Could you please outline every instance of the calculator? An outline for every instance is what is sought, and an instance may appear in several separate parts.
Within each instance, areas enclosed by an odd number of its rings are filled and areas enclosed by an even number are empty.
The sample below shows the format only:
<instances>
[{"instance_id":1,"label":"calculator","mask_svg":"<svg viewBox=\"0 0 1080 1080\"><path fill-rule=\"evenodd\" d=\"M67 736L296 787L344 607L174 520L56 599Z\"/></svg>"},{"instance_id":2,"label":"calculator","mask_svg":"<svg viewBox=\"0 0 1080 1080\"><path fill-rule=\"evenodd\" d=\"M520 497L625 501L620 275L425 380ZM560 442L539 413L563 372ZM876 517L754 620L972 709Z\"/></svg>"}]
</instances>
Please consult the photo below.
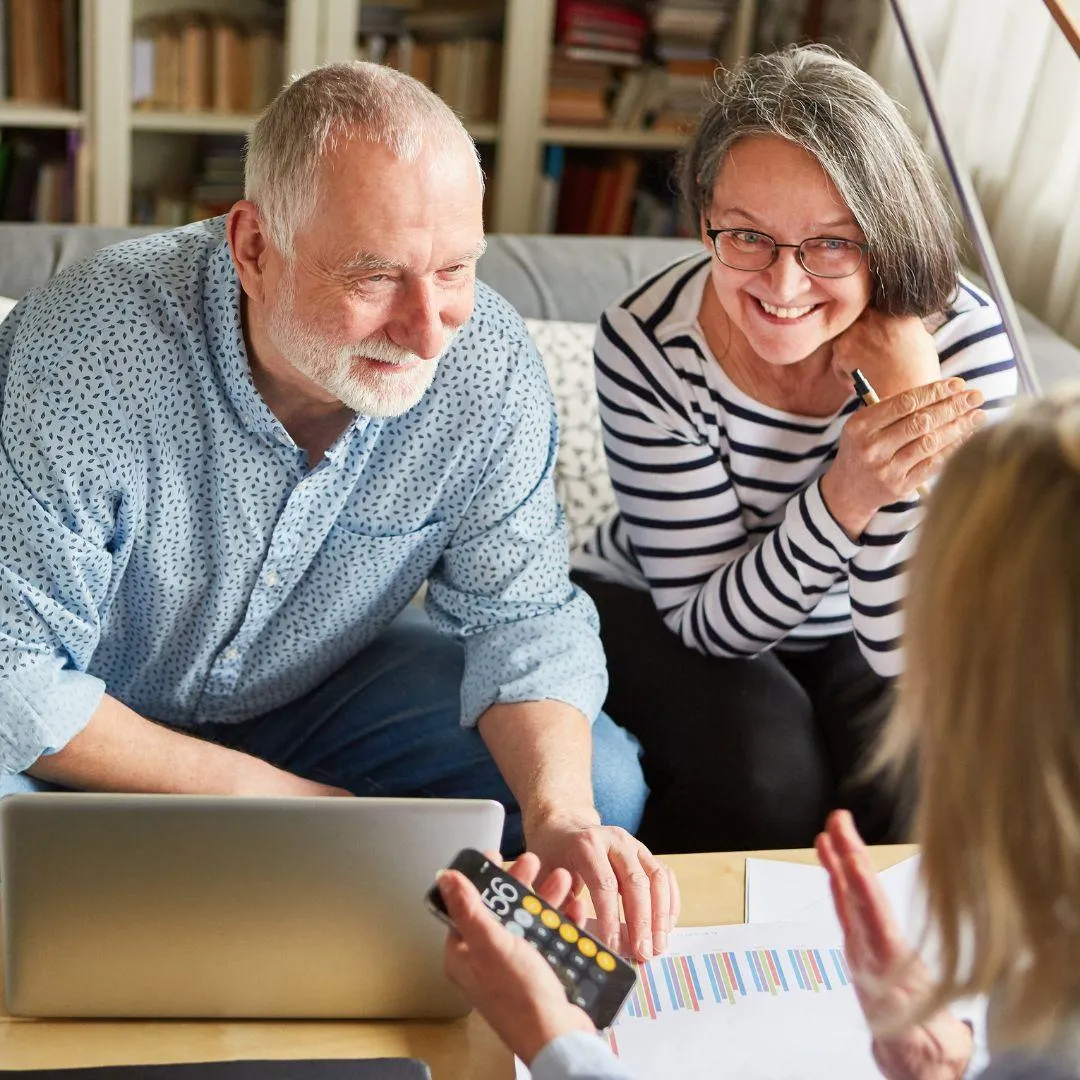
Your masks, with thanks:
<instances>
[{"instance_id":1,"label":"calculator","mask_svg":"<svg viewBox=\"0 0 1080 1080\"><path fill-rule=\"evenodd\" d=\"M636 983L636 972L632 966L544 901L525 885L479 851L464 848L448 867L460 872L476 886L485 905L510 933L527 941L544 957L561 981L569 1001L583 1009L597 1028L603 1029L611 1024ZM438 887L433 887L427 895L428 907L440 918L452 926Z\"/></svg>"}]
</instances>

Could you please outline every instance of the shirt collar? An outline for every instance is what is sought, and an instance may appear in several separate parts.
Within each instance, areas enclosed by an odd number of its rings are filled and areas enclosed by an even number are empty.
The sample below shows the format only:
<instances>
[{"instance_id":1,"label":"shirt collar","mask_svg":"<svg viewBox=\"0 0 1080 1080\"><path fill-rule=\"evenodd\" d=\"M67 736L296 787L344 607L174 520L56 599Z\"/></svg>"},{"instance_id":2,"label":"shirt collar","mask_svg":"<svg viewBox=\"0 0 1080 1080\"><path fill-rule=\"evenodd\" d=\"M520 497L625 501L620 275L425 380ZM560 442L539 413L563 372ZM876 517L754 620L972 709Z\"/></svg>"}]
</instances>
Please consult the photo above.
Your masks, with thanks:
<instances>
[{"instance_id":1,"label":"shirt collar","mask_svg":"<svg viewBox=\"0 0 1080 1080\"><path fill-rule=\"evenodd\" d=\"M241 310L242 289L224 233L224 217L213 223L220 228L222 239L209 258L203 293L203 303L208 348L232 407L247 430L298 454L303 453L258 392L253 380L244 337ZM344 466L349 457L348 450L357 433L370 425L370 418L357 415L325 455L325 460L336 467Z\"/></svg>"}]
</instances>

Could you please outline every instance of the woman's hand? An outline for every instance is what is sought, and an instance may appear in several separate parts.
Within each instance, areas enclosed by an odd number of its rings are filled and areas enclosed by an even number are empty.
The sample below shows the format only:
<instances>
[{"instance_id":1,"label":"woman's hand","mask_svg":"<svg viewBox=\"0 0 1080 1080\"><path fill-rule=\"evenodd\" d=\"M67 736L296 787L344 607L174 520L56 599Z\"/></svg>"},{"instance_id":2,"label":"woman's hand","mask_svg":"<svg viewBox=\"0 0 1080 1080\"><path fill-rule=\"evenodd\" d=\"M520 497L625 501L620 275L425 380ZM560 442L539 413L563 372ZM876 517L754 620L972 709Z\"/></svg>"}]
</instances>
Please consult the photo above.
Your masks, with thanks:
<instances>
[{"instance_id":1,"label":"woman's hand","mask_svg":"<svg viewBox=\"0 0 1080 1080\"><path fill-rule=\"evenodd\" d=\"M821 863L828 872L835 907L844 935L846 956L861 1009L872 1030L902 1017L930 989L931 977L923 962L905 941L848 811L835 811L827 821L825 831L818 836L816 846ZM876 1036L873 1040L873 1056L887 1080L960 1080L973 1051L971 1028L944 1009L922 1024L889 1036Z\"/></svg>"},{"instance_id":2,"label":"woman's hand","mask_svg":"<svg viewBox=\"0 0 1080 1080\"><path fill-rule=\"evenodd\" d=\"M448 935L444 956L445 975L458 986L467 1000L481 1013L499 1037L527 1065L548 1042L561 1035L580 1030L594 1032L594 1026L585 1013L567 1000L562 984L538 951L524 940L511 935L485 907L475 886L457 871L449 871L439 876L438 886L457 930ZM551 873L537 890L542 899L554 907L561 907L573 921L581 923L583 913L581 900L566 901L571 887L571 874L561 868ZM532 887L541 865L537 856L526 852L509 869L510 874Z\"/></svg>"},{"instance_id":3,"label":"woman's hand","mask_svg":"<svg viewBox=\"0 0 1080 1080\"><path fill-rule=\"evenodd\" d=\"M986 414L979 409L984 399L980 390L967 390L963 379L952 378L904 390L875 404L858 410L848 417L841 434L837 456L820 481L822 496L831 514L852 539L861 535L878 509L910 496L918 487L937 474L949 456L985 422Z\"/></svg>"},{"instance_id":4,"label":"woman's hand","mask_svg":"<svg viewBox=\"0 0 1080 1080\"><path fill-rule=\"evenodd\" d=\"M908 389L937 381L941 378L940 363L933 339L920 318L913 316L890 316L868 307L856 321L832 342L832 370L848 389L852 386L851 375L856 368L861 370L882 400Z\"/></svg>"}]
</instances>

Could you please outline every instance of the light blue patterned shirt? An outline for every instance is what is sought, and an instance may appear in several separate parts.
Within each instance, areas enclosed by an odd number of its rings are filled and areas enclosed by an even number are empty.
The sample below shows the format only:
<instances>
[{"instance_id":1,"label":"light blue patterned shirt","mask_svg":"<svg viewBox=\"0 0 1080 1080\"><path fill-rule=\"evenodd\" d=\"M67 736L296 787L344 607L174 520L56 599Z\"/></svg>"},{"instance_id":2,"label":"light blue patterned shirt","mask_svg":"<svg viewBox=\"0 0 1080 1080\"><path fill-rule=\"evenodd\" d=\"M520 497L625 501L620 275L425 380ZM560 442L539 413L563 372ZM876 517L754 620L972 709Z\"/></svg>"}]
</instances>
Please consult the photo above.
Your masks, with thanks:
<instances>
[{"instance_id":1,"label":"light blue patterned shirt","mask_svg":"<svg viewBox=\"0 0 1080 1080\"><path fill-rule=\"evenodd\" d=\"M428 578L427 609L437 628L464 640L462 720L469 725L492 703L557 698L595 718L607 686L592 602L568 583L565 526L551 483L557 433L550 391L541 362L518 315L499 296L478 283L475 312L453 341L421 403L399 418L356 418L314 469L258 394L250 375L240 319L240 290L219 219L107 248L23 300L0 329L0 773L22 771L41 754L60 748L87 723L106 690L144 716L179 727L250 719L304 695L374 640Z\"/></svg>"}]
</instances>

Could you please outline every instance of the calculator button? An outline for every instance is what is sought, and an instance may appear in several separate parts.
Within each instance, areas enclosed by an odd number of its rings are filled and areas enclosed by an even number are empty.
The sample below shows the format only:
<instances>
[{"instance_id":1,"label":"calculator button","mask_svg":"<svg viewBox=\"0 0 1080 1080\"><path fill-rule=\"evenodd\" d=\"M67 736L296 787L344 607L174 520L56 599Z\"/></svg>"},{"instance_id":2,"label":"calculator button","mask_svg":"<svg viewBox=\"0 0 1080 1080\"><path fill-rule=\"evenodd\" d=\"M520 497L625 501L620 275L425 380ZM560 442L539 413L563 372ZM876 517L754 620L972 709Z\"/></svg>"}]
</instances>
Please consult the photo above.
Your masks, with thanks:
<instances>
[{"instance_id":1,"label":"calculator button","mask_svg":"<svg viewBox=\"0 0 1080 1080\"><path fill-rule=\"evenodd\" d=\"M516 908L513 914L514 923L519 925L524 928L528 928L532 927L535 921L532 914L523 908Z\"/></svg>"},{"instance_id":2,"label":"calculator button","mask_svg":"<svg viewBox=\"0 0 1080 1080\"><path fill-rule=\"evenodd\" d=\"M541 921L549 928L553 930L557 929L560 925L561 921L560 917L556 912L551 909L544 909L541 914Z\"/></svg>"},{"instance_id":3,"label":"calculator button","mask_svg":"<svg viewBox=\"0 0 1080 1080\"><path fill-rule=\"evenodd\" d=\"M594 967L589 976L599 985L601 985L607 981L608 975L604 970Z\"/></svg>"},{"instance_id":4,"label":"calculator button","mask_svg":"<svg viewBox=\"0 0 1080 1080\"><path fill-rule=\"evenodd\" d=\"M564 958L570 951L569 946L567 943L559 938L554 938L550 947L551 947L552 951Z\"/></svg>"},{"instance_id":5,"label":"calculator button","mask_svg":"<svg viewBox=\"0 0 1080 1080\"><path fill-rule=\"evenodd\" d=\"M532 895L526 895L521 902L523 907L532 915L539 915L542 910L542 904L538 898Z\"/></svg>"},{"instance_id":6,"label":"calculator button","mask_svg":"<svg viewBox=\"0 0 1080 1080\"><path fill-rule=\"evenodd\" d=\"M552 967L558 968L560 964L559 958L555 955L551 953L545 954L545 958Z\"/></svg>"},{"instance_id":7,"label":"calculator button","mask_svg":"<svg viewBox=\"0 0 1080 1080\"><path fill-rule=\"evenodd\" d=\"M581 978L580 974L574 967L563 967L560 973L565 982L574 984L578 983Z\"/></svg>"},{"instance_id":8,"label":"calculator button","mask_svg":"<svg viewBox=\"0 0 1080 1080\"><path fill-rule=\"evenodd\" d=\"M531 929L532 935L541 941L547 941L551 936L551 932L545 927L543 925L534 923L533 927Z\"/></svg>"},{"instance_id":9,"label":"calculator button","mask_svg":"<svg viewBox=\"0 0 1080 1080\"><path fill-rule=\"evenodd\" d=\"M580 935L577 929L572 925L568 923L563 923L559 928L559 934L565 941L572 944L578 940Z\"/></svg>"},{"instance_id":10,"label":"calculator button","mask_svg":"<svg viewBox=\"0 0 1080 1080\"><path fill-rule=\"evenodd\" d=\"M577 943L578 948L583 955L590 958L596 956L598 950L596 943L589 938L585 937L580 937Z\"/></svg>"},{"instance_id":11,"label":"calculator button","mask_svg":"<svg viewBox=\"0 0 1080 1080\"><path fill-rule=\"evenodd\" d=\"M586 958L578 952L573 952L569 959L570 964L578 970L585 970L588 966Z\"/></svg>"},{"instance_id":12,"label":"calculator button","mask_svg":"<svg viewBox=\"0 0 1080 1080\"><path fill-rule=\"evenodd\" d=\"M596 956L596 962L599 967L606 972L611 972L615 970L616 962L609 953L601 951Z\"/></svg>"},{"instance_id":13,"label":"calculator button","mask_svg":"<svg viewBox=\"0 0 1080 1080\"><path fill-rule=\"evenodd\" d=\"M523 938L525 935L525 929L516 922L512 922L505 924L507 931L514 936Z\"/></svg>"},{"instance_id":14,"label":"calculator button","mask_svg":"<svg viewBox=\"0 0 1080 1080\"><path fill-rule=\"evenodd\" d=\"M583 1008L588 1008L597 998L599 994L599 987L592 981L585 979L575 988L574 994L572 999L573 1003Z\"/></svg>"}]
</instances>

